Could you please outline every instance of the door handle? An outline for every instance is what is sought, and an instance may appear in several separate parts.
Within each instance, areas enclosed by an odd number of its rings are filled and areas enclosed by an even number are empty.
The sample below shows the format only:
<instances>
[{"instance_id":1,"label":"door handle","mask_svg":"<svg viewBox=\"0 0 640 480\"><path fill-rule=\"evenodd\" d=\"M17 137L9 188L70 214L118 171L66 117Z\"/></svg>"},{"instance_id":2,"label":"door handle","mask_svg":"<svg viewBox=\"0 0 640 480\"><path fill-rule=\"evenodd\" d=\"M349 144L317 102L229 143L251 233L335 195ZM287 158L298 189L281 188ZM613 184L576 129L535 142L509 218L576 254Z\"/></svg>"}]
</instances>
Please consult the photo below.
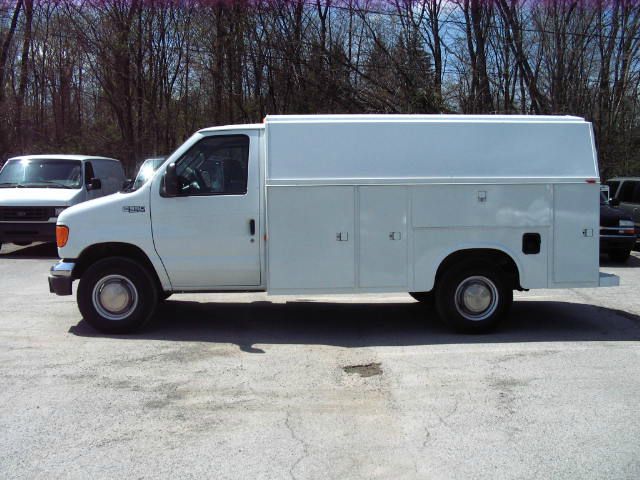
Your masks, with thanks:
<instances>
[{"instance_id":1,"label":"door handle","mask_svg":"<svg viewBox=\"0 0 640 480\"><path fill-rule=\"evenodd\" d=\"M255 235L255 221L254 219L250 219L249 223L249 227L250 233L252 236Z\"/></svg>"}]
</instances>

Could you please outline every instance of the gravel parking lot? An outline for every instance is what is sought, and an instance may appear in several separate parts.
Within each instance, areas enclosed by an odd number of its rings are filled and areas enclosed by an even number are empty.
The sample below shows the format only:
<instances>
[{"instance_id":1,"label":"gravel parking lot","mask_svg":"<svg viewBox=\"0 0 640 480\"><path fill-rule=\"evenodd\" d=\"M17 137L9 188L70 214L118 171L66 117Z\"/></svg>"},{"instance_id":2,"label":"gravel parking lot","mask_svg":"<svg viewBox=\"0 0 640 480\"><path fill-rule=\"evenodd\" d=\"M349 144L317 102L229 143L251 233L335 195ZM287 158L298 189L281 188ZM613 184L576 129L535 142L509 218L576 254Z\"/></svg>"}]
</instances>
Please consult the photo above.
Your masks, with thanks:
<instances>
[{"instance_id":1,"label":"gravel parking lot","mask_svg":"<svg viewBox=\"0 0 640 480\"><path fill-rule=\"evenodd\" d=\"M263 294L175 295L161 307L155 324L138 335L111 337L99 334L82 321L73 298L49 295L46 278L56 250L47 244L28 247L3 246L0 261L0 478L209 478L223 479L520 478L640 478L640 296L640 256L637 252L624 267L605 263L601 270L621 275L622 287L606 289L539 291L517 294L510 323L498 333L481 336L454 335L438 323L434 314L405 295L315 297L269 297Z\"/></svg>"}]
</instances>

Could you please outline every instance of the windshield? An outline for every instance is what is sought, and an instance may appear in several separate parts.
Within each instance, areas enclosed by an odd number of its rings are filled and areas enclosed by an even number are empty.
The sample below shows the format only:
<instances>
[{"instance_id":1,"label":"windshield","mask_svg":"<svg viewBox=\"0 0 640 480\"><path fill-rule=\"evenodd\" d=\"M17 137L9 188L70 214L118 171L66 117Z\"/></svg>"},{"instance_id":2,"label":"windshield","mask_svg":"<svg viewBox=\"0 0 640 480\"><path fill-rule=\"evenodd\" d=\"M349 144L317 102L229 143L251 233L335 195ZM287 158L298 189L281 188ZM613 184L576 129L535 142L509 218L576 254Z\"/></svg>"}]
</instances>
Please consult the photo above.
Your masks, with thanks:
<instances>
[{"instance_id":1,"label":"windshield","mask_svg":"<svg viewBox=\"0 0 640 480\"><path fill-rule=\"evenodd\" d=\"M131 190L136 190L146 183L153 175L153 174L162 163L164 162L165 158L159 158L149 159L144 162L141 167L132 185Z\"/></svg>"},{"instance_id":2,"label":"windshield","mask_svg":"<svg viewBox=\"0 0 640 480\"><path fill-rule=\"evenodd\" d=\"M78 160L42 159L25 159L21 160L11 160L7 162L0 172L0 188L20 187L25 188L71 188L76 189L81 187L82 169L82 163Z\"/></svg>"}]
</instances>

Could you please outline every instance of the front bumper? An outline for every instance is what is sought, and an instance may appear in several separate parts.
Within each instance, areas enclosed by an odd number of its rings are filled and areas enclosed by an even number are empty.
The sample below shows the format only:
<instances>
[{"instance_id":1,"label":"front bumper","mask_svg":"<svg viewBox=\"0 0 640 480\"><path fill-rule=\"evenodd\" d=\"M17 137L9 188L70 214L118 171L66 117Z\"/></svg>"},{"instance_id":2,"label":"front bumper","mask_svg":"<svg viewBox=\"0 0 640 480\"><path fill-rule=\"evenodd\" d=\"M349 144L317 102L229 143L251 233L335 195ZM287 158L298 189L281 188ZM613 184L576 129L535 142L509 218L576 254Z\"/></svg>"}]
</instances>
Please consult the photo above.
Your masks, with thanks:
<instances>
[{"instance_id":1,"label":"front bumper","mask_svg":"<svg viewBox=\"0 0 640 480\"><path fill-rule=\"evenodd\" d=\"M41 222L0 222L0 243L29 243L37 241L41 241L52 242L56 239L55 235L56 221L50 222L43 221Z\"/></svg>"},{"instance_id":2,"label":"front bumper","mask_svg":"<svg viewBox=\"0 0 640 480\"><path fill-rule=\"evenodd\" d=\"M54 293L63 296L72 294L73 270L75 267L75 263L61 260L59 262L51 267L48 279L50 293Z\"/></svg>"}]
</instances>

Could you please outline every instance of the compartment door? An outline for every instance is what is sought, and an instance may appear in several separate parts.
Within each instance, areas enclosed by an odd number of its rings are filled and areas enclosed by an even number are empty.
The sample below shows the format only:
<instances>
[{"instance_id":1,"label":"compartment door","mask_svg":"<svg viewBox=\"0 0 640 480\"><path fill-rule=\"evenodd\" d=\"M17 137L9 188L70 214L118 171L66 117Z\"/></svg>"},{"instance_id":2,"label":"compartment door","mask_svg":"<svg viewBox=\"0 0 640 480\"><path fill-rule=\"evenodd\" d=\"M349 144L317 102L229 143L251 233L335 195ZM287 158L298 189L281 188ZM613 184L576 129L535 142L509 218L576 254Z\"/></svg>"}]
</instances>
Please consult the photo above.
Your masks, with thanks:
<instances>
[{"instance_id":1,"label":"compartment door","mask_svg":"<svg viewBox=\"0 0 640 480\"><path fill-rule=\"evenodd\" d=\"M554 185L554 248L553 279L555 283L584 283L591 282L597 285L599 278L599 184L581 184Z\"/></svg>"},{"instance_id":2,"label":"compartment door","mask_svg":"<svg viewBox=\"0 0 640 480\"><path fill-rule=\"evenodd\" d=\"M359 187L359 286L363 288L388 287L405 287L407 283L408 250L407 245L407 191L406 187L384 186Z\"/></svg>"},{"instance_id":3,"label":"compartment door","mask_svg":"<svg viewBox=\"0 0 640 480\"><path fill-rule=\"evenodd\" d=\"M353 288L355 284L355 246L354 187L347 186L269 186L267 200L268 218L268 250L269 290L297 291L307 289L334 290Z\"/></svg>"}]
</instances>

